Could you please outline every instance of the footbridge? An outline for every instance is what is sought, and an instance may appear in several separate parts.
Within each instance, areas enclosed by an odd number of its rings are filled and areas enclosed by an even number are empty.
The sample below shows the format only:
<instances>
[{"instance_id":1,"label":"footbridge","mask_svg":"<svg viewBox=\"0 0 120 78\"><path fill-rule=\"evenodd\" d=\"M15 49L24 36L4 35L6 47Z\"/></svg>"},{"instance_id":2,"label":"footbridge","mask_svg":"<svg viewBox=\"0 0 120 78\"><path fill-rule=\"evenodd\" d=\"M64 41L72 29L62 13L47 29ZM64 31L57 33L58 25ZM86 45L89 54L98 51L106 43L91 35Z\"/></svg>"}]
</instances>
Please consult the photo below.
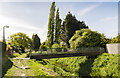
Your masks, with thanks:
<instances>
[{"instance_id":1,"label":"footbridge","mask_svg":"<svg viewBox=\"0 0 120 78\"><path fill-rule=\"evenodd\" d=\"M57 58L69 57L82 56L93 56L101 54L106 51L104 50L106 49L99 47L91 47L87 48L78 48L74 49L68 48L50 48L46 49L32 50L29 52L29 55L31 59L42 59Z\"/></svg>"}]
</instances>

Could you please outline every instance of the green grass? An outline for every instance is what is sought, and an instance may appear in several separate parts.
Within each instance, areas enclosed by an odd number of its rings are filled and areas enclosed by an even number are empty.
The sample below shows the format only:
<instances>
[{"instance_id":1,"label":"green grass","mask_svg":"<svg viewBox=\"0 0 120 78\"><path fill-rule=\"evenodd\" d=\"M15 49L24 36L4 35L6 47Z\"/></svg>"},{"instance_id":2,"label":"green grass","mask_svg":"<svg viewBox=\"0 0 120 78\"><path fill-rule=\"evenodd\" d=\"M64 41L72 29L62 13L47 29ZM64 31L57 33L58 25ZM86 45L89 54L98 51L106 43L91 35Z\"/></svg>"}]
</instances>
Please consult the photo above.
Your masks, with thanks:
<instances>
[{"instance_id":1,"label":"green grass","mask_svg":"<svg viewBox=\"0 0 120 78\"><path fill-rule=\"evenodd\" d=\"M25 74L27 76L57 76L59 75L52 70L48 68L40 63L39 64L40 60L39 62L34 59L26 60L20 60L20 62L19 64L19 60L10 58L9 59L13 62L14 66L13 64L12 68L11 68L6 72L8 73L4 75L7 76L22 76L20 75ZM21 65L26 66L27 66L31 69L20 69L19 67L23 66ZM16 58L23 58L27 56L27 54L24 54L18 57Z\"/></svg>"},{"instance_id":2,"label":"green grass","mask_svg":"<svg viewBox=\"0 0 120 78\"><path fill-rule=\"evenodd\" d=\"M26 64L22 61L21 60L21 64L27 65L31 68L29 69L25 69L25 71L24 71L20 69L18 69L14 66L7 72L6 76L19 75L20 75L25 72L26 75L28 76L32 75L33 76L80 76L78 77L85 76L91 76L93 77L98 76L102 77L103 76L111 77L115 76L118 77L120 73L120 68L118 60L120 60L120 55L116 54L112 54L104 53L100 55L99 55L96 57L89 58L85 56L74 57L58 58L48 59L44 59L40 61L32 60L28 60L26 63ZM16 66L18 62L18 61L12 60L13 61ZM26 54L22 54L24 55L18 56L21 57L26 57ZM16 71L18 72L15 72Z\"/></svg>"},{"instance_id":3,"label":"green grass","mask_svg":"<svg viewBox=\"0 0 120 78\"><path fill-rule=\"evenodd\" d=\"M120 59L120 55L116 54L112 54L104 53L96 57L88 58L84 56L74 57L61 58L45 59L42 61L46 62L46 66L47 66L59 74L59 75L64 76L93 76L91 77L97 76L101 76L99 77L106 76L111 77L116 76L118 77L120 73L120 66L118 64L118 59Z\"/></svg>"},{"instance_id":4,"label":"green grass","mask_svg":"<svg viewBox=\"0 0 120 78\"><path fill-rule=\"evenodd\" d=\"M26 76L47 76L48 74L47 73L41 70L41 67L43 66L35 62L34 60L28 60L28 61L26 61L26 63L23 60L22 61L20 61L20 64L18 64L18 60L15 59L14 60L12 59L12 62L14 62L14 64L11 69L8 70L7 72L7 74L5 74L5 76L21 76L22 74L25 74ZM20 68L17 68L17 67L21 67L23 65L23 66L27 66L30 67L30 69L20 69ZM16 67L16 66L18 66ZM14 66L15 65L15 66Z\"/></svg>"},{"instance_id":5,"label":"green grass","mask_svg":"<svg viewBox=\"0 0 120 78\"><path fill-rule=\"evenodd\" d=\"M81 57L74 57L60 58L48 59L44 59L44 60L47 64L47 66L59 74L59 75L64 76L79 76L78 72L79 72L80 65L78 65L86 61L88 59L84 56L79 56Z\"/></svg>"}]
</instances>

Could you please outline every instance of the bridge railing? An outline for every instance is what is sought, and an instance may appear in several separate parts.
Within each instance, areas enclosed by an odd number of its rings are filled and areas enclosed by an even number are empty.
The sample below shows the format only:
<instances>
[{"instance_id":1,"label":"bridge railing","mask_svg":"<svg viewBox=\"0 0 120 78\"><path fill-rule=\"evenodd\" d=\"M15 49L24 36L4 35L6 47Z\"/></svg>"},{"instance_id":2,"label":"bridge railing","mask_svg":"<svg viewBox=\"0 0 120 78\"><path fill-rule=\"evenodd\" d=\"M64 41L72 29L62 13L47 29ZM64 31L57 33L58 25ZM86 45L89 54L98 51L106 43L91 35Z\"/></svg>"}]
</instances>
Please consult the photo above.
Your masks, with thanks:
<instances>
[{"instance_id":1,"label":"bridge railing","mask_svg":"<svg viewBox=\"0 0 120 78\"><path fill-rule=\"evenodd\" d=\"M105 52L105 49L101 47L86 47L88 48L84 47L82 48L75 48L77 49L71 48L50 48L44 49L32 50L31 49L30 54L34 54L32 53L37 54L39 53L40 54L55 54L68 53L83 53L88 52L86 53L91 52L102 52L100 53Z\"/></svg>"}]
</instances>

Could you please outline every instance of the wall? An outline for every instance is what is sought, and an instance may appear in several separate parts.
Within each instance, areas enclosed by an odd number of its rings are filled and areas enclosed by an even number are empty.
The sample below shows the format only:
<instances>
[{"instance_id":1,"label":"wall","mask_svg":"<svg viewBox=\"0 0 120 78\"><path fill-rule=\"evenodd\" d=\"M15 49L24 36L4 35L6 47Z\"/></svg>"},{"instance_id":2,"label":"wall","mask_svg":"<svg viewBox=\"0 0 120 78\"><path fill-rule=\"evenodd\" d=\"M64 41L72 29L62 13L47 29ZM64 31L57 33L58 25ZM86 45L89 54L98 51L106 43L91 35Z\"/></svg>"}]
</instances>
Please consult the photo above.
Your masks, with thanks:
<instances>
[{"instance_id":1,"label":"wall","mask_svg":"<svg viewBox=\"0 0 120 78\"><path fill-rule=\"evenodd\" d=\"M1 66L0 72L0 78L1 78L1 76L5 76L4 75L7 71L7 70L11 68L13 64L8 58L5 54L6 54L6 44L1 42L0 43L0 60L1 58L0 63L0 68Z\"/></svg>"},{"instance_id":2,"label":"wall","mask_svg":"<svg viewBox=\"0 0 120 78\"><path fill-rule=\"evenodd\" d=\"M0 78L2 77L2 43L0 41Z\"/></svg>"},{"instance_id":3,"label":"wall","mask_svg":"<svg viewBox=\"0 0 120 78\"><path fill-rule=\"evenodd\" d=\"M106 48L108 53L111 54L120 54L120 43L115 43L113 44L106 44Z\"/></svg>"}]
</instances>

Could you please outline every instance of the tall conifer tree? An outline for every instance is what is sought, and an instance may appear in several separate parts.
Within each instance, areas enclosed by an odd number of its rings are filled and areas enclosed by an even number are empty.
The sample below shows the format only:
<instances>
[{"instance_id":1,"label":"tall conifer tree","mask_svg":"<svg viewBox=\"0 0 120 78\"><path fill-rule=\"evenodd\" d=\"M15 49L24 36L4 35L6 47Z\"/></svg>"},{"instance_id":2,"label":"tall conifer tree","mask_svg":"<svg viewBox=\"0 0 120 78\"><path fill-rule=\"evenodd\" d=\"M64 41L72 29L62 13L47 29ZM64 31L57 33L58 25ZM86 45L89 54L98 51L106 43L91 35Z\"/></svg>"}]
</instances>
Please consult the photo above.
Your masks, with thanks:
<instances>
[{"instance_id":1,"label":"tall conifer tree","mask_svg":"<svg viewBox=\"0 0 120 78\"><path fill-rule=\"evenodd\" d=\"M41 45L40 40L40 39L37 34L33 36L33 46L35 50L39 49L40 45Z\"/></svg>"},{"instance_id":2,"label":"tall conifer tree","mask_svg":"<svg viewBox=\"0 0 120 78\"><path fill-rule=\"evenodd\" d=\"M54 24L55 11L55 2L53 2L50 9L50 13L49 18L48 27L47 40L47 46L50 47L52 46L54 38L54 28L55 22Z\"/></svg>"},{"instance_id":3,"label":"tall conifer tree","mask_svg":"<svg viewBox=\"0 0 120 78\"><path fill-rule=\"evenodd\" d=\"M88 28L88 26L86 26L86 25L82 20L82 22L77 20L75 16L73 16L69 11L67 15L66 14L65 22L65 26L64 24L65 28L65 36L66 34L65 40L69 48L70 46L69 45L69 41L70 39L74 34L76 30L79 30L84 28Z\"/></svg>"},{"instance_id":4,"label":"tall conifer tree","mask_svg":"<svg viewBox=\"0 0 120 78\"><path fill-rule=\"evenodd\" d=\"M56 21L55 26L55 43L60 43L60 36L61 30L60 32L61 28L61 21L62 21L59 16L59 8L57 8L56 16L56 20L54 21Z\"/></svg>"}]
</instances>

